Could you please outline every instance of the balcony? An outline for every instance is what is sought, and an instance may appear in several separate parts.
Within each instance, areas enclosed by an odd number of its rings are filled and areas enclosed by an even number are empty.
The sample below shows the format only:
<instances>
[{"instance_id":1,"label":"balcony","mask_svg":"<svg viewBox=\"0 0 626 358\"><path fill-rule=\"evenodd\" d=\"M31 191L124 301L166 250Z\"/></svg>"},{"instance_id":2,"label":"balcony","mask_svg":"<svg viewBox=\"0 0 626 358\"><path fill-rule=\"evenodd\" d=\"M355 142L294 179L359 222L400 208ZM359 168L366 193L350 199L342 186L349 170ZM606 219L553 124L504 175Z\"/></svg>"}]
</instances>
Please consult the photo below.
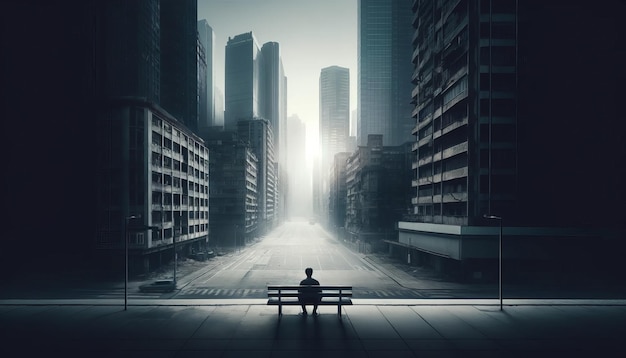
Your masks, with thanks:
<instances>
[{"instance_id":1,"label":"balcony","mask_svg":"<svg viewBox=\"0 0 626 358\"><path fill-rule=\"evenodd\" d=\"M418 96L420 89L420 88L417 84L412 91L411 96L411 98L416 98Z\"/></svg>"},{"instance_id":2,"label":"balcony","mask_svg":"<svg viewBox=\"0 0 626 358\"><path fill-rule=\"evenodd\" d=\"M422 196L417 198L417 203L420 204L432 204L433 202L433 197L431 196Z\"/></svg>"},{"instance_id":3,"label":"balcony","mask_svg":"<svg viewBox=\"0 0 626 358\"><path fill-rule=\"evenodd\" d=\"M415 136L418 132L419 131L418 126L420 125L416 124L412 129L411 134Z\"/></svg>"},{"instance_id":4,"label":"balcony","mask_svg":"<svg viewBox=\"0 0 626 358\"><path fill-rule=\"evenodd\" d=\"M443 151L443 158L445 159L464 152L467 152L468 148L468 142L466 141L464 142L463 142L448 148Z\"/></svg>"},{"instance_id":5,"label":"balcony","mask_svg":"<svg viewBox=\"0 0 626 358\"><path fill-rule=\"evenodd\" d=\"M418 166L420 166L431 163L433 159L433 157L432 156L428 156L424 158L418 160Z\"/></svg>"},{"instance_id":6,"label":"balcony","mask_svg":"<svg viewBox=\"0 0 626 358\"><path fill-rule=\"evenodd\" d=\"M446 134L450 132L467 124L468 122L468 117L464 116L461 120L457 120L449 124L443 128L442 134Z\"/></svg>"},{"instance_id":7,"label":"balcony","mask_svg":"<svg viewBox=\"0 0 626 358\"><path fill-rule=\"evenodd\" d=\"M431 142L432 140L431 135L429 134L427 134L426 137L425 137L421 139L417 142L416 143L418 147L421 147Z\"/></svg>"},{"instance_id":8,"label":"balcony","mask_svg":"<svg viewBox=\"0 0 626 358\"><path fill-rule=\"evenodd\" d=\"M452 170L447 171L443 173L443 180L450 180L465 177L467 177L468 173L468 168L466 167L462 167L464 168L460 168Z\"/></svg>"},{"instance_id":9,"label":"balcony","mask_svg":"<svg viewBox=\"0 0 626 358\"><path fill-rule=\"evenodd\" d=\"M457 202L467 202L468 197L467 192L461 192L459 193L448 193L443 195L443 201L444 203Z\"/></svg>"}]
</instances>

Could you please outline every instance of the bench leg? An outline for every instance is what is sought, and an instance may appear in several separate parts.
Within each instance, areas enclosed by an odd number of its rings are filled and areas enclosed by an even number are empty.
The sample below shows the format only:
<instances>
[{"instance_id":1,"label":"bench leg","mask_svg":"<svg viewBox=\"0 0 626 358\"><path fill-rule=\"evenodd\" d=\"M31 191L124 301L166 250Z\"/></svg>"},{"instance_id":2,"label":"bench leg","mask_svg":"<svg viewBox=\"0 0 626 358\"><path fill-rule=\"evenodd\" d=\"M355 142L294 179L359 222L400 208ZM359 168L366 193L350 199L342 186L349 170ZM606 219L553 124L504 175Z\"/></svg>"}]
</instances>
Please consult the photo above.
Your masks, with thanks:
<instances>
[{"instance_id":1,"label":"bench leg","mask_svg":"<svg viewBox=\"0 0 626 358\"><path fill-rule=\"evenodd\" d=\"M338 315L341 316L341 304L339 304L338 307Z\"/></svg>"},{"instance_id":2,"label":"bench leg","mask_svg":"<svg viewBox=\"0 0 626 358\"><path fill-rule=\"evenodd\" d=\"M278 312L279 316L282 316L282 305L279 304L278 307Z\"/></svg>"}]
</instances>

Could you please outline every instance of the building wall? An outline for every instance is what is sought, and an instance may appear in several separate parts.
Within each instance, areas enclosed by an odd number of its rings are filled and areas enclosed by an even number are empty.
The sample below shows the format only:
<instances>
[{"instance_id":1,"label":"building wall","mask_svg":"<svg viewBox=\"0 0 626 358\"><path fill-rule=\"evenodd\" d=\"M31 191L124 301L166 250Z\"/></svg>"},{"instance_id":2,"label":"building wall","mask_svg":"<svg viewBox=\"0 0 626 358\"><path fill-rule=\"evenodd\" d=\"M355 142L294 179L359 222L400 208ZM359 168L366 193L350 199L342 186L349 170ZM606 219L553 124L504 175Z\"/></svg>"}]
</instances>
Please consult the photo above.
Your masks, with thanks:
<instances>
[{"instance_id":1,"label":"building wall","mask_svg":"<svg viewBox=\"0 0 626 358\"><path fill-rule=\"evenodd\" d=\"M112 1L96 5L93 16L95 20L94 28L96 33L94 41L96 55L94 60L96 64L94 70L96 74L95 84L99 98L127 96L142 96L159 104L161 100L161 47L161 14L159 10L159 0L149 0L140 2Z\"/></svg>"},{"instance_id":2,"label":"building wall","mask_svg":"<svg viewBox=\"0 0 626 358\"><path fill-rule=\"evenodd\" d=\"M259 195L258 199L260 228L261 232L271 229L276 223L277 218L276 214L276 198L279 193L276 183L277 169L276 160L273 145L273 132L271 126L267 120L258 118L257 119L241 121L238 122L238 137L245 143L249 143L251 150L259 160L258 166L257 187Z\"/></svg>"},{"instance_id":3,"label":"building wall","mask_svg":"<svg viewBox=\"0 0 626 358\"><path fill-rule=\"evenodd\" d=\"M329 184L329 205L328 209L329 215L329 223L335 228L345 228L347 188L346 175L346 163L351 153L346 152L342 152L335 154L333 164L330 171Z\"/></svg>"},{"instance_id":4,"label":"building wall","mask_svg":"<svg viewBox=\"0 0 626 358\"><path fill-rule=\"evenodd\" d=\"M197 77L197 0L160 0L161 58L161 106L191 130L198 134L199 127L198 118Z\"/></svg>"},{"instance_id":5,"label":"building wall","mask_svg":"<svg viewBox=\"0 0 626 358\"><path fill-rule=\"evenodd\" d=\"M263 111L262 71L263 65L263 57L255 37L251 32L242 34L229 39L226 48L225 75L225 130L236 130L237 126L237 121L250 119L256 117L261 116Z\"/></svg>"},{"instance_id":6,"label":"building wall","mask_svg":"<svg viewBox=\"0 0 626 358\"><path fill-rule=\"evenodd\" d=\"M198 54L198 63L199 69L203 67L205 72L198 71L199 92L198 97L198 117L200 134L203 138L207 134L208 128L217 125L215 101L216 101L214 90L215 88L215 78L214 74L215 70L213 65L214 61L214 43L215 35L211 26L204 20L200 20L197 25L198 29L198 40L200 44ZM206 64L201 67L202 63Z\"/></svg>"},{"instance_id":7,"label":"building wall","mask_svg":"<svg viewBox=\"0 0 626 358\"><path fill-rule=\"evenodd\" d=\"M534 240L517 239L517 253L528 259L538 257L554 266L573 264L583 257L590 266L605 266L613 252L622 252L624 223L620 210L605 210L610 207L621 207L625 197L623 182L624 152L623 133L606 130L614 127L621 113L615 98L623 93L624 69L618 64L626 59L625 25L612 14L623 13L626 5L619 1L609 1L600 7L576 0L565 4L537 1L460 1L448 2L414 1L414 57L415 71L412 77L415 126L413 195L414 215L412 221L464 228L480 227L498 224L484 218L485 213L500 216L507 227L537 228L545 235L534 235ZM604 229L579 240L555 240L549 229L554 227ZM471 250L479 254L490 245L484 242ZM420 232L436 239L437 229Z\"/></svg>"},{"instance_id":8,"label":"building wall","mask_svg":"<svg viewBox=\"0 0 626 358\"><path fill-rule=\"evenodd\" d=\"M484 214L493 213L507 218L511 224L544 226L575 225L601 225L607 214L590 213L578 207L599 207L625 195L622 186L614 182L622 175L610 169L602 176L584 168L584 162L594 157L602 161L604 168L614 167L611 163L624 160L624 152L617 135L608 133L602 128L611 127L619 111L610 96L599 96L593 88L618 89L616 78L592 74L605 57L606 66L616 73L621 71L614 60L625 54L615 51L619 32L615 23L603 20L604 9L590 7L587 11L582 3L573 2L566 6L529 1L474 2L460 1L445 3L418 0L415 4L415 23L413 94L415 124L414 165L414 212L418 221L462 225L485 225ZM581 17L594 26L581 28L577 24ZM577 46L578 40L562 41L566 38L586 39L585 46ZM585 74L574 81L574 73L583 67ZM584 147L580 145L580 138L586 138ZM586 125L592 116L595 125ZM590 39L597 37L604 39L596 42Z\"/></svg>"},{"instance_id":9,"label":"building wall","mask_svg":"<svg viewBox=\"0 0 626 358\"><path fill-rule=\"evenodd\" d=\"M358 116L357 145L362 146L366 145L368 134L382 134L386 145L398 145L412 139L408 133L411 127L410 85L408 79L413 71L410 51L412 30L410 14L412 1L408 0L393 1L381 0L360 0L358 7L359 14L358 35Z\"/></svg>"},{"instance_id":10,"label":"building wall","mask_svg":"<svg viewBox=\"0 0 626 358\"><path fill-rule=\"evenodd\" d=\"M159 251L172 250L175 238L177 245L185 245L189 242L207 243L209 234L208 169L209 153L202 140L157 105L141 99L123 99L109 102L98 113L98 179L96 248L102 251L122 249L125 235L127 235L133 261ZM125 233L125 220L135 216L133 222L140 222L139 228Z\"/></svg>"},{"instance_id":11,"label":"building wall","mask_svg":"<svg viewBox=\"0 0 626 358\"><path fill-rule=\"evenodd\" d=\"M346 188L347 192L346 213L346 228L354 237L373 242L396 237L396 224L407 210L405 206L408 189L408 177L409 169L406 165L407 146L383 146L382 135L369 135L367 147L361 146L346 160Z\"/></svg>"},{"instance_id":12,"label":"building wall","mask_svg":"<svg viewBox=\"0 0 626 358\"><path fill-rule=\"evenodd\" d=\"M237 240L248 239L257 235L259 210L258 205L257 177L258 173L258 160L248 145L238 140L238 136L231 132L214 132L209 134L207 145L211 150L210 181L210 201L211 245L217 247L241 245Z\"/></svg>"}]
</instances>

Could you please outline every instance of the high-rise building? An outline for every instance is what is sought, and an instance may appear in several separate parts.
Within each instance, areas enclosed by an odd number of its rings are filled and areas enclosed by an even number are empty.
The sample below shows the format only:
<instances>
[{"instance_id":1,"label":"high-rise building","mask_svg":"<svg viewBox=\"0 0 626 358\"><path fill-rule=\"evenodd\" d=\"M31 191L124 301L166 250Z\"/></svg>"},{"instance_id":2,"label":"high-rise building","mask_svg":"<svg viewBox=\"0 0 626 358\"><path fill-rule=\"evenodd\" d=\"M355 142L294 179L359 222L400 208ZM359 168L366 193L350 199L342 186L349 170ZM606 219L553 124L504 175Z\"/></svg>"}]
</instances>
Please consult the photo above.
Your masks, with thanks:
<instances>
[{"instance_id":1,"label":"high-rise building","mask_svg":"<svg viewBox=\"0 0 626 358\"><path fill-rule=\"evenodd\" d=\"M259 220L259 224L261 232L272 229L277 221L276 201L277 191L277 164L273 145L274 143L272 127L266 119L258 118L254 119L237 121L237 133L240 140L244 143L246 143L258 159L257 172L257 184Z\"/></svg>"},{"instance_id":2,"label":"high-rise building","mask_svg":"<svg viewBox=\"0 0 626 358\"><path fill-rule=\"evenodd\" d=\"M382 135L369 135L367 145L359 147L345 159L344 163L345 169L346 192L345 215L345 230L350 240L364 244L360 249L366 252L376 251L385 246L384 240L389 240L397 236L396 224L406 211L406 200L410 186L410 172L406 157L410 155L409 142L399 146L383 146L383 140Z\"/></svg>"},{"instance_id":3,"label":"high-rise building","mask_svg":"<svg viewBox=\"0 0 626 358\"><path fill-rule=\"evenodd\" d=\"M100 255L110 261L120 256L111 254L123 248L125 236L130 240L130 266L136 272L146 271L161 264L161 253L171 252L178 246L189 250L205 247L208 242L208 152L197 132L197 62L198 50L196 1L173 2L165 0L140 2L112 1L96 5L94 14L95 24L94 50L97 54L95 69L98 91L96 112L97 192L96 246ZM129 221L140 221L140 225L125 233L125 228Z\"/></svg>"},{"instance_id":4,"label":"high-rise building","mask_svg":"<svg viewBox=\"0 0 626 358\"><path fill-rule=\"evenodd\" d=\"M410 103L412 86L409 80L413 71L413 66L411 62L412 22L411 5L413 0L359 0L358 9L358 87L357 100L358 120L357 145L362 146L366 145L369 134L381 134L386 145L399 145L413 139L409 133L414 124L411 114L413 107Z\"/></svg>"},{"instance_id":5,"label":"high-rise building","mask_svg":"<svg viewBox=\"0 0 626 358\"><path fill-rule=\"evenodd\" d=\"M101 258L110 263L119 262L123 257L117 253L124 248L124 236L128 242L130 273L145 273L160 265L161 254L175 247L200 250L205 248L209 241L208 162L209 154L202 139L153 102L137 98L125 98L107 101L98 111L97 126L97 183L96 238L95 243ZM131 221L142 223L126 231Z\"/></svg>"},{"instance_id":6,"label":"high-rise building","mask_svg":"<svg viewBox=\"0 0 626 358\"><path fill-rule=\"evenodd\" d=\"M209 128L216 126L215 99L214 56L214 34L213 30L206 20L201 20L197 22L198 32L198 82L198 113L199 133L203 138L208 134Z\"/></svg>"},{"instance_id":7,"label":"high-rise building","mask_svg":"<svg viewBox=\"0 0 626 358\"><path fill-rule=\"evenodd\" d=\"M286 95L287 91L287 84L282 61L280 54L280 45L276 42L266 42L261 48L264 64L263 75L264 95L265 99L264 108L261 116L267 119L271 124L275 135L274 140L274 144L279 161L284 163L284 157L280 148L285 145L285 135L287 103L287 99Z\"/></svg>"},{"instance_id":8,"label":"high-rise building","mask_svg":"<svg viewBox=\"0 0 626 358\"><path fill-rule=\"evenodd\" d=\"M473 265L497 257L497 231L488 225L502 224L509 243L505 256L512 260L548 260L558 266L565 259L573 259L575 250L586 260L605 255L618 245L617 240L600 245L598 233L581 234L581 229L624 227L622 214L607 208L622 206L625 197L623 168L625 148L619 134L611 131L622 112L615 100L623 90L625 50L624 24L609 14L624 13L624 2L609 1L600 6L577 1L565 4L536 1L499 0L438 2L414 0L414 71L413 75L414 135L413 222L400 222L400 245L407 245L420 252L434 254L438 261L447 256L452 266L480 273ZM565 245L568 249L568 255L558 255Z\"/></svg>"},{"instance_id":9,"label":"high-rise building","mask_svg":"<svg viewBox=\"0 0 626 358\"><path fill-rule=\"evenodd\" d=\"M257 236L258 220L258 199L257 186L258 160L247 144L239 140L237 133L231 132L219 131L213 128L207 136L207 146L210 150L209 173L210 193L209 198L211 210L209 219L212 244L218 246L239 246L248 239Z\"/></svg>"},{"instance_id":10,"label":"high-rise building","mask_svg":"<svg viewBox=\"0 0 626 358\"><path fill-rule=\"evenodd\" d=\"M264 66L262 72L264 99L264 107L262 117L267 119L271 126L274 134L274 148L276 160L276 189L275 202L276 218L280 220L283 217L285 208L285 196L283 184L287 174L285 170L287 149L286 142L287 82L280 53L280 45L276 42L268 42L262 45L261 51L263 58Z\"/></svg>"},{"instance_id":11,"label":"high-rise building","mask_svg":"<svg viewBox=\"0 0 626 358\"><path fill-rule=\"evenodd\" d=\"M150 0L139 2L131 2L117 1L99 5L96 9L95 31L98 36L94 39L95 61L97 96L102 99L130 96L142 97L159 104L161 100L162 75L161 42L161 16L158 0Z\"/></svg>"},{"instance_id":12,"label":"high-rise building","mask_svg":"<svg viewBox=\"0 0 626 358\"><path fill-rule=\"evenodd\" d=\"M197 134L199 129L197 95L198 88L197 59L198 43L197 18L197 0L160 0L160 29L161 35L160 39L161 93L161 106Z\"/></svg>"},{"instance_id":13,"label":"high-rise building","mask_svg":"<svg viewBox=\"0 0 626 358\"><path fill-rule=\"evenodd\" d=\"M312 188L311 176L306 161L302 159L306 157L306 127L303 121L297 115L293 115L288 118L287 132L287 146L288 148L286 165L288 174L288 190L286 194L286 215L299 216L310 217L312 210L311 194Z\"/></svg>"},{"instance_id":14,"label":"high-rise building","mask_svg":"<svg viewBox=\"0 0 626 358\"><path fill-rule=\"evenodd\" d=\"M280 157L279 146L284 145L286 104L286 81L278 43L268 42L260 49L252 31L229 38L226 48L225 99L225 122L224 129L228 131L237 131L242 139L249 142L259 161L259 203L261 218L264 222L264 229L270 229L283 214L281 210L285 204L281 188L282 183L281 174L285 159ZM268 138L272 143L265 143ZM247 123L251 121L263 123Z\"/></svg>"},{"instance_id":15,"label":"high-rise building","mask_svg":"<svg viewBox=\"0 0 626 358\"><path fill-rule=\"evenodd\" d=\"M256 39L251 31L228 39L225 52L225 111L224 126L225 130L236 131L238 121L263 117L265 108L262 72L264 67L263 57Z\"/></svg>"},{"instance_id":16,"label":"high-rise building","mask_svg":"<svg viewBox=\"0 0 626 358\"><path fill-rule=\"evenodd\" d=\"M328 171L334 159L335 154L346 151L350 127L350 107L349 100L350 96L349 85L349 69L337 66L322 68L319 80L319 136L322 164L322 177L328 176Z\"/></svg>"}]
</instances>

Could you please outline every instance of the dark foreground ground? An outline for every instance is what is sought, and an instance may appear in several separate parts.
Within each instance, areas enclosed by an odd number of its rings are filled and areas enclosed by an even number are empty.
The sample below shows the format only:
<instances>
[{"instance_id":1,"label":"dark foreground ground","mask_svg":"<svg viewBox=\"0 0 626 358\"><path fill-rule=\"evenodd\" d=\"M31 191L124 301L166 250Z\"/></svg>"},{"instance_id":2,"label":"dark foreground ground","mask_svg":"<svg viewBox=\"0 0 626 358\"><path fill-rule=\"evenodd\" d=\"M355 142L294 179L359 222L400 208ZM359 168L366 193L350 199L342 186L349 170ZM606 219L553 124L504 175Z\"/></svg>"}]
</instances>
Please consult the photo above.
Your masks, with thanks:
<instances>
[{"instance_id":1,"label":"dark foreground ground","mask_svg":"<svg viewBox=\"0 0 626 358\"><path fill-rule=\"evenodd\" d=\"M320 316L301 316L298 307L286 307L282 317L278 317L276 307L265 305L265 300L188 302L167 300L133 304L125 311L121 305L105 305L95 300L76 303L50 302L0 302L0 357L56 356L70 357L342 357L623 357L626 352L623 339L626 335L626 301L606 301L602 303L583 301L558 302L545 300L518 300L504 306L502 312L494 301L466 300L441 300L438 304L411 302L398 303L392 300L360 301L344 308L340 317L334 307L320 307Z\"/></svg>"}]
</instances>

